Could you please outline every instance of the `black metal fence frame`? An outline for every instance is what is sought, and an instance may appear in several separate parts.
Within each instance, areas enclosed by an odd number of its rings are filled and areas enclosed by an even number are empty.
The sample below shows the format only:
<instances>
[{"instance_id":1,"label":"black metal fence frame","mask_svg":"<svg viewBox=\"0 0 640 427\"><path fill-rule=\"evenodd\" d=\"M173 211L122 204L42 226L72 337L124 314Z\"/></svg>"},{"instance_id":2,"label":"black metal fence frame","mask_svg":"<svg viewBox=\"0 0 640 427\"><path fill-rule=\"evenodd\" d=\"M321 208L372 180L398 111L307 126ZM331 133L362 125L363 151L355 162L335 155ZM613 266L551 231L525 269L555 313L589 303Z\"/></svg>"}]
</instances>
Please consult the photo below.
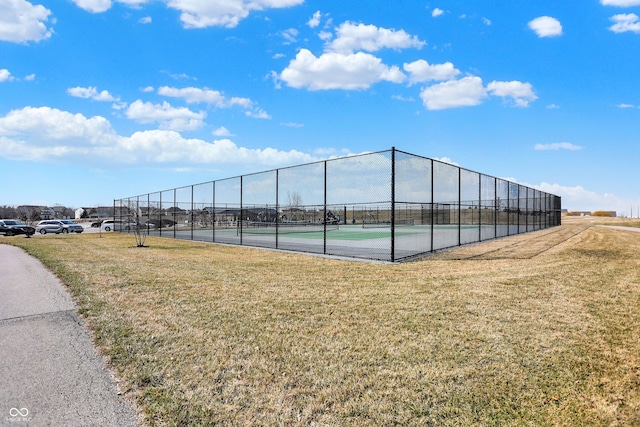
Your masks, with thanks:
<instances>
[{"instance_id":1,"label":"black metal fence frame","mask_svg":"<svg viewBox=\"0 0 640 427\"><path fill-rule=\"evenodd\" d=\"M561 197L512 182L392 148L385 151L322 161L198 184L114 200L115 231L128 232L142 228L150 234L163 237L271 248L397 262L444 249L561 225ZM333 239L332 228L327 226L334 222L339 223L343 230L356 225L389 228L388 235L360 243ZM284 226L295 225L313 225L317 233L311 238L288 238ZM270 235L255 236L248 227L253 221L273 225ZM309 204L295 204L301 200L292 200L291 189L297 199L297 191L302 191L314 201ZM321 245L316 235L322 232Z\"/></svg>"}]
</instances>

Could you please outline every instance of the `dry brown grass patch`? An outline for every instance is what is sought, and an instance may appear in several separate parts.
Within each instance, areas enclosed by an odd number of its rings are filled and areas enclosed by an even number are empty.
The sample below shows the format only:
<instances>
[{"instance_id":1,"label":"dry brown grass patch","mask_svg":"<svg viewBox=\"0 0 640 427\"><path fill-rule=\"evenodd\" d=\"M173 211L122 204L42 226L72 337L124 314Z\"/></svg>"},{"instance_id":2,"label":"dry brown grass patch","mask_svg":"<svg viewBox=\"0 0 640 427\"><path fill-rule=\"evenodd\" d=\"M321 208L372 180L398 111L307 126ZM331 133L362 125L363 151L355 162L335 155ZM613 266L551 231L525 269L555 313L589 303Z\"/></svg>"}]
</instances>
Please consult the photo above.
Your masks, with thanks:
<instances>
[{"instance_id":1,"label":"dry brown grass patch","mask_svg":"<svg viewBox=\"0 0 640 427\"><path fill-rule=\"evenodd\" d=\"M253 249L149 238L146 248L136 248L132 236L111 235L98 239L93 235L11 240L42 259L70 286L100 346L152 425L629 425L640 424L640 250L639 235L575 220L542 237L548 230L463 248L415 262L397 265L372 264Z\"/></svg>"}]
</instances>

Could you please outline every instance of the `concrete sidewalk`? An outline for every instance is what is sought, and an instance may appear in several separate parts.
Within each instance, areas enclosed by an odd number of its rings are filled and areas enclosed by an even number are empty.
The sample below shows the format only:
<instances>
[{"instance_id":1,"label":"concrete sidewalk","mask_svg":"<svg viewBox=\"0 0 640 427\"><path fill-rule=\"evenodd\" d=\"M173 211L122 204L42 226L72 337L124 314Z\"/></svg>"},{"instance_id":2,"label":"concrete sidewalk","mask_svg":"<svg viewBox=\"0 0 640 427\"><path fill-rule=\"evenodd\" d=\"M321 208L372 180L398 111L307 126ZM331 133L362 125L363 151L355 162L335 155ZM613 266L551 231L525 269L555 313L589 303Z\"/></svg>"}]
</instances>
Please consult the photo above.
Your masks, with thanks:
<instances>
[{"instance_id":1,"label":"concrete sidewalk","mask_svg":"<svg viewBox=\"0 0 640 427\"><path fill-rule=\"evenodd\" d=\"M95 349L89 335L77 313L75 304L61 282L37 260L19 248L0 243L0 426L140 426L134 407L119 395L114 377L104 364L104 360Z\"/></svg>"}]
</instances>

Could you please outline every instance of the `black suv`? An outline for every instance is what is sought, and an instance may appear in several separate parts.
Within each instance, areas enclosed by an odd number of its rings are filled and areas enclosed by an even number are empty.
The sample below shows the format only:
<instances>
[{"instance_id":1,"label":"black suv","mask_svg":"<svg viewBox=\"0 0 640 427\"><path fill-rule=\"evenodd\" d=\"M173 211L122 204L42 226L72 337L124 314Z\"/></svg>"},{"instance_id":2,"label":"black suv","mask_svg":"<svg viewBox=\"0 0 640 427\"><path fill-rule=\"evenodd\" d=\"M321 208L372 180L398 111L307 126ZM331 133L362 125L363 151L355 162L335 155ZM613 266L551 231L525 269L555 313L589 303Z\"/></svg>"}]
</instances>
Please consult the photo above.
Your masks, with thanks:
<instances>
[{"instance_id":1,"label":"black suv","mask_svg":"<svg viewBox=\"0 0 640 427\"><path fill-rule=\"evenodd\" d=\"M3 234L7 236L12 236L22 234L26 235L26 237L30 237L35 234L35 228L31 226L23 224L20 221L8 219L2 219L0 222L0 234Z\"/></svg>"}]
</instances>

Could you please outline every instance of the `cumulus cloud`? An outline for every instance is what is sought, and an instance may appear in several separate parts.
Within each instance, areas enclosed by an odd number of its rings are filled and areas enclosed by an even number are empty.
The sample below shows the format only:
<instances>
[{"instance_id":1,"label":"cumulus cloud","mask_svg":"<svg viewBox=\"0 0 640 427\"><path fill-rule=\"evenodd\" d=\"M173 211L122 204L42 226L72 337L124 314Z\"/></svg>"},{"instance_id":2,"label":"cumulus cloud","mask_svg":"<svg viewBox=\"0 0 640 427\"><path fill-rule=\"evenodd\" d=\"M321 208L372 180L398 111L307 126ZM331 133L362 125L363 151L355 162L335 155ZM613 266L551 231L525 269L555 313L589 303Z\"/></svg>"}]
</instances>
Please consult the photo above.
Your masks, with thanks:
<instances>
[{"instance_id":1,"label":"cumulus cloud","mask_svg":"<svg viewBox=\"0 0 640 427\"><path fill-rule=\"evenodd\" d=\"M99 116L88 118L81 114L75 114L48 107L26 107L20 110L13 110L5 116L0 118L0 136L6 149L2 151L10 158L17 159L37 159L51 155L86 151L92 146L110 145L117 137L108 120Z\"/></svg>"},{"instance_id":2,"label":"cumulus cloud","mask_svg":"<svg viewBox=\"0 0 640 427\"><path fill-rule=\"evenodd\" d=\"M127 118L131 119L144 124L159 123L160 129L178 131L186 131L199 129L204 125L203 121L207 114L203 111L195 112L183 107L177 108L173 107L166 101L161 104L155 104L148 102L137 100L127 107L126 114Z\"/></svg>"},{"instance_id":3,"label":"cumulus cloud","mask_svg":"<svg viewBox=\"0 0 640 427\"><path fill-rule=\"evenodd\" d=\"M275 8L283 8L295 6L303 3L305 0L227 0L205 1L181 0L166 0L168 7L180 11L180 18L185 28L202 28L214 26L219 26L231 28L237 26L240 21L248 16L253 11Z\"/></svg>"},{"instance_id":4,"label":"cumulus cloud","mask_svg":"<svg viewBox=\"0 0 640 427\"><path fill-rule=\"evenodd\" d=\"M92 99L97 101L110 102L115 102L119 101L119 99L110 94L107 90L103 90L99 92L95 87L76 87L67 89L67 93L72 96L80 98L88 99Z\"/></svg>"},{"instance_id":5,"label":"cumulus cloud","mask_svg":"<svg viewBox=\"0 0 640 427\"><path fill-rule=\"evenodd\" d=\"M628 14L617 14L610 18L614 23L613 25L609 27L609 30L615 33L633 32L640 34L640 17L632 12Z\"/></svg>"},{"instance_id":6,"label":"cumulus cloud","mask_svg":"<svg viewBox=\"0 0 640 427\"><path fill-rule=\"evenodd\" d=\"M563 31L561 23L555 18L547 16L542 16L532 20L528 23L528 27L537 34L539 38L548 37L554 37L562 35Z\"/></svg>"},{"instance_id":7,"label":"cumulus cloud","mask_svg":"<svg viewBox=\"0 0 640 427\"><path fill-rule=\"evenodd\" d=\"M558 142L560 143L538 144L534 145L534 149L539 151L550 150L568 150L573 151L582 150L583 147L575 145L571 143L567 142Z\"/></svg>"},{"instance_id":8,"label":"cumulus cloud","mask_svg":"<svg viewBox=\"0 0 640 427\"><path fill-rule=\"evenodd\" d=\"M372 52L385 48L395 49L420 48L427 43L422 41L416 36L411 36L403 30L396 30L377 27L373 25L355 24L347 21L339 26L336 31L337 37L327 45L326 50L332 52L337 52L346 54L362 50Z\"/></svg>"},{"instance_id":9,"label":"cumulus cloud","mask_svg":"<svg viewBox=\"0 0 640 427\"><path fill-rule=\"evenodd\" d=\"M245 107L250 107L253 103L250 99L244 98L227 98L222 92L206 88L189 87L181 88L163 86L158 89L157 93L163 96L183 99L188 103L204 103L211 104L219 108L227 108L238 105Z\"/></svg>"},{"instance_id":10,"label":"cumulus cloud","mask_svg":"<svg viewBox=\"0 0 640 427\"><path fill-rule=\"evenodd\" d=\"M213 131L212 133L214 136L221 137L228 137L233 136L229 130L226 127L222 126Z\"/></svg>"},{"instance_id":11,"label":"cumulus cloud","mask_svg":"<svg viewBox=\"0 0 640 427\"><path fill-rule=\"evenodd\" d=\"M602 0L599 2L603 5L608 6L625 7L640 6L640 0Z\"/></svg>"},{"instance_id":12,"label":"cumulus cloud","mask_svg":"<svg viewBox=\"0 0 640 427\"><path fill-rule=\"evenodd\" d=\"M423 89L420 95L427 110L439 110L480 105L489 95L512 99L514 104L519 107L525 107L537 98L533 91L531 84L517 81L504 82L494 81L485 87L484 86L481 78L476 76L468 76L459 80L451 80L434 85Z\"/></svg>"},{"instance_id":13,"label":"cumulus cloud","mask_svg":"<svg viewBox=\"0 0 640 427\"><path fill-rule=\"evenodd\" d=\"M313 15L311 19L307 22L307 25L311 28L315 28L319 26L320 25L321 13L320 11L316 11Z\"/></svg>"},{"instance_id":14,"label":"cumulus cloud","mask_svg":"<svg viewBox=\"0 0 640 427\"><path fill-rule=\"evenodd\" d=\"M527 107L529 103L536 100L537 98L533 91L532 85L529 83L525 83L517 81L504 82L496 81L492 81L487 87L488 92L492 95L504 98L509 98L513 100L516 106L521 107Z\"/></svg>"},{"instance_id":15,"label":"cumulus cloud","mask_svg":"<svg viewBox=\"0 0 640 427\"><path fill-rule=\"evenodd\" d=\"M9 71L10 70L4 69L0 69L0 83L14 80L14 78Z\"/></svg>"},{"instance_id":16,"label":"cumulus cloud","mask_svg":"<svg viewBox=\"0 0 640 427\"><path fill-rule=\"evenodd\" d=\"M89 12L94 13L100 13L104 12L108 10L112 7L112 0L72 0L77 6Z\"/></svg>"},{"instance_id":17,"label":"cumulus cloud","mask_svg":"<svg viewBox=\"0 0 640 427\"><path fill-rule=\"evenodd\" d=\"M441 81L453 79L461 73L459 72L450 61L443 64L430 64L425 60L420 59L411 63L405 63L402 68L409 73L409 81L411 84L415 83L432 81L437 80Z\"/></svg>"},{"instance_id":18,"label":"cumulus cloud","mask_svg":"<svg viewBox=\"0 0 640 427\"><path fill-rule=\"evenodd\" d=\"M452 80L434 85L426 88L422 90L420 95L426 108L430 110L440 110L461 107L479 105L488 95L481 78L473 76L469 76L458 80Z\"/></svg>"},{"instance_id":19,"label":"cumulus cloud","mask_svg":"<svg viewBox=\"0 0 640 427\"><path fill-rule=\"evenodd\" d=\"M272 117L263 110L257 107L255 102L248 98L240 97L226 97L222 92L206 88L189 87L183 88L178 88L163 86L158 89L158 94L163 96L184 99L188 104L199 103L204 103L215 106L217 108L224 108L240 107L246 110L245 114L249 117L267 119Z\"/></svg>"},{"instance_id":20,"label":"cumulus cloud","mask_svg":"<svg viewBox=\"0 0 640 427\"><path fill-rule=\"evenodd\" d=\"M4 41L18 43L25 43L31 41L37 42L49 38L53 34L53 30L47 27L47 22L52 12L41 5L34 5L26 0L14 0L0 2L2 13L0 13L0 41Z\"/></svg>"},{"instance_id":21,"label":"cumulus cloud","mask_svg":"<svg viewBox=\"0 0 640 427\"><path fill-rule=\"evenodd\" d=\"M166 6L180 12L180 20L185 28L203 28L217 26L232 28L238 25L240 21L248 16L252 11L256 11L275 8L285 8L302 4L305 0L211 0L205 1L183 0L164 0ZM120 3L136 9L143 4L149 3L151 0L72 0L77 6L91 13L101 13L110 9L114 3ZM143 18L142 23L150 23L150 18Z\"/></svg>"},{"instance_id":22,"label":"cumulus cloud","mask_svg":"<svg viewBox=\"0 0 640 427\"><path fill-rule=\"evenodd\" d=\"M307 49L301 49L280 74L272 72L277 88L282 80L291 87L312 90L323 90L336 89L355 90L366 89L378 82L384 81L399 83L406 81L406 76L398 66L386 66L381 59L369 53L384 49L393 49L420 48L426 44L417 37L400 30L382 28L372 25L356 24L346 21L336 29L336 37L326 33L322 37L326 42L324 52L319 57Z\"/></svg>"},{"instance_id":23,"label":"cumulus cloud","mask_svg":"<svg viewBox=\"0 0 640 427\"><path fill-rule=\"evenodd\" d=\"M270 167L310 162L319 160L308 154L296 150L284 151L271 148L253 149L238 146L232 141L226 138L209 142L198 138L187 139L174 130L151 130L136 132L129 136L118 135L113 129L109 121L101 116L89 117L47 107L27 107L20 110L15 110L0 118L0 143L5 149L0 152L0 156L14 160L49 161L53 159L88 162L131 163L174 163L246 165L255 166L265 165Z\"/></svg>"},{"instance_id":24,"label":"cumulus cloud","mask_svg":"<svg viewBox=\"0 0 640 427\"><path fill-rule=\"evenodd\" d=\"M536 189L552 194L559 195L562 199L562 207L572 211L577 211L614 210L621 214L627 211L628 207L636 201L624 200L610 193L599 193L586 189L581 186L567 186L560 184L543 182L538 185L524 184Z\"/></svg>"},{"instance_id":25,"label":"cumulus cloud","mask_svg":"<svg viewBox=\"0 0 640 427\"><path fill-rule=\"evenodd\" d=\"M434 8L434 10L432 12L432 17L438 17L445 13L444 12L443 10L438 8Z\"/></svg>"},{"instance_id":26,"label":"cumulus cloud","mask_svg":"<svg viewBox=\"0 0 640 427\"><path fill-rule=\"evenodd\" d=\"M384 65L381 59L367 53L361 52L346 54L330 52L317 57L310 51L306 49L301 49L296 56L282 72L279 77L290 86L296 88L306 88L310 90L344 89L351 90L365 89L380 81L388 81L396 83L402 82L407 78L396 65L391 67Z\"/></svg>"}]
</instances>

